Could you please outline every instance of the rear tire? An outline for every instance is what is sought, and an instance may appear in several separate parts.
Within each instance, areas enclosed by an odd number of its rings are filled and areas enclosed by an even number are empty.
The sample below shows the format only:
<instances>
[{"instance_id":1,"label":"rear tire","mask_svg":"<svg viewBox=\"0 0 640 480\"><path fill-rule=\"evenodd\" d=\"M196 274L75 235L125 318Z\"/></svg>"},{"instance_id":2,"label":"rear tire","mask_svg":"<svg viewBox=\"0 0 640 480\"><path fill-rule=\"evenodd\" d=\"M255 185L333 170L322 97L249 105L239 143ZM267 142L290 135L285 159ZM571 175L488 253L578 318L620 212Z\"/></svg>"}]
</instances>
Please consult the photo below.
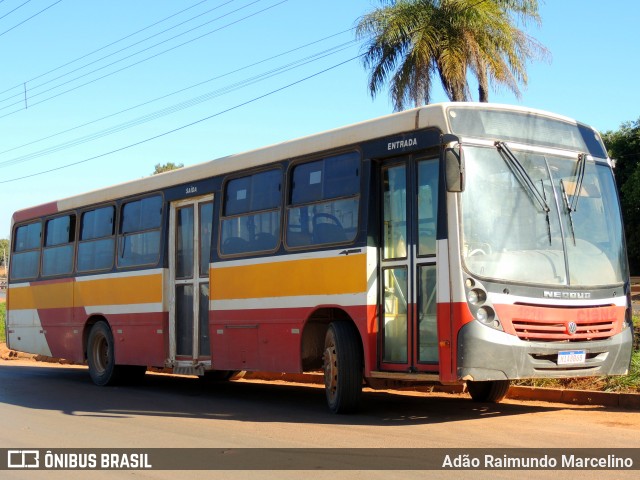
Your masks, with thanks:
<instances>
[{"instance_id":1,"label":"rear tire","mask_svg":"<svg viewBox=\"0 0 640 480\"><path fill-rule=\"evenodd\" d=\"M101 386L112 385L117 383L117 371L115 363L114 346L113 337L109 325L103 321L99 321L91 327L87 342L87 358L89 369L89 373L92 380L96 385Z\"/></svg>"},{"instance_id":2,"label":"rear tire","mask_svg":"<svg viewBox=\"0 0 640 480\"><path fill-rule=\"evenodd\" d=\"M342 321L338 321L330 324L325 337L324 353L323 358L324 369L325 391L328 405L331 412L337 414L350 413L357 409L361 395L363 378L362 351L359 335L352 323Z\"/></svg>"},{"instance_id":3,"label":"rear tire","mask_svg":"<svg viewBox=\"0 0 640 480\"><path fill-rule=\"evenodd\" d=\"M469 393L474 401L478 402L499 403L506 395L510 386L510 381L506 380L496 380L494 381L467 381L466 385Z\"/></svg>"}]
</instances>

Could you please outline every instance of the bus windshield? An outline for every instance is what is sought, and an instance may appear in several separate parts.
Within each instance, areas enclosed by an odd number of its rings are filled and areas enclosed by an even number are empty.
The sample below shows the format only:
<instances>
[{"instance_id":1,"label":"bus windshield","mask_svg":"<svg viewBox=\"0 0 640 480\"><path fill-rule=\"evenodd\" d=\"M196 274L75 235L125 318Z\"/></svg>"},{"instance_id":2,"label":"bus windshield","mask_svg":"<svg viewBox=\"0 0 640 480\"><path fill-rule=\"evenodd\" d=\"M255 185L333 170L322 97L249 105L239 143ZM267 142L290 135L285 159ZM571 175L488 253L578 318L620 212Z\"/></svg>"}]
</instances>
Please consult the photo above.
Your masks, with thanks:
<instances>
[{"instance_id":1,"label":"bus windshield","mask_svg":"<svg viewBox=\"0 0 640 480\"><path fill-rule=\"evenodd\" d=\"M466 186L461 198L463 247L462 252L464 263L470 273L490 279L545 285L564 285L578 287L587 287L622 284L627 275L620 212L612 173L608 164L601 164L576 153L574 158L506 149L515 159L508 160L501 143L491 147L465 145ZM511 162L515 162L525 173L518 173Z\"/></svg>"}]
</instances>

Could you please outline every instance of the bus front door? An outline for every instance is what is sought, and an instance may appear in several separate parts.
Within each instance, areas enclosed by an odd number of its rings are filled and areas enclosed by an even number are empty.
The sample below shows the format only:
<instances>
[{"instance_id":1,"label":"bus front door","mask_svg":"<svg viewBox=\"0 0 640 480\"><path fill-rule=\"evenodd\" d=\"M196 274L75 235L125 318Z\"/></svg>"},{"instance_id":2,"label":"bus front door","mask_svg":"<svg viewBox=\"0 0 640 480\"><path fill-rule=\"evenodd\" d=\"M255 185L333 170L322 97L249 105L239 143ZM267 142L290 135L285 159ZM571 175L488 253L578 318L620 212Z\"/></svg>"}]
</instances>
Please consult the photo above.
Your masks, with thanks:
<instances>
[{"instance_id":1,"label":"bus front door","mask_svg":"<svg viewBox=\"0 0 640 480\"><path fill-rule=\"evenodd\" d=\"M418 156L397 158L383 163L381 169L381 197L380 286L379 329L380 335L379 362L381 370L423 373L435 373L438 369L438 354L436 276L437 263L436 252L436 241L438 206L438 158Z\"/></svg>"},{"instance_id":2,"label":"bus front door","mask_svg":"<svg viewBox=\"0 0 640 480\"><path fill-rule=\"evenodd\" d=\"M170 213L169 245L170 257L169 266L172 297L170 304L169 320L170 342L170 359L175 373L202 374L205 367L211 364L208 315L209 311L209 268L213 214L213 196L209 195L171 203Z\"/></svg>"}]
</instances>

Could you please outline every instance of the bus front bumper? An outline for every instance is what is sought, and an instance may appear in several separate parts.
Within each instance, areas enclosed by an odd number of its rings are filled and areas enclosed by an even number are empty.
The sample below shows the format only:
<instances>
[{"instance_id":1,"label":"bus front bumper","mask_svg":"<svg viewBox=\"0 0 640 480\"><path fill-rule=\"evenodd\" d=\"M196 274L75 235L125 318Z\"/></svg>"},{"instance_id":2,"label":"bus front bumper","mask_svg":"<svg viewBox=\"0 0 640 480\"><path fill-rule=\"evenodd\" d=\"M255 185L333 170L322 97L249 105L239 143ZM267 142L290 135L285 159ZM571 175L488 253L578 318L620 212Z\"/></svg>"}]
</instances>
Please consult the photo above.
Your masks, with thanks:
<instances>
[{"instance_id":1,"label":"bus front bumper","mask_svg":"<svg viewBox=\"0 0 640 480\"><path fill-rule=\"evenodd\" d=\"M461 329L458 336L457 365L458 378L462 380L487 381L492 380L511 380L527 378L561 378L628 374L632 349L632 329L626 328L619 334L607 339L576 343L561 342L529 342L486 326L477 321L472 321ZM584 351L586 357L584 362L572 364L558 364L559 353L573 351Z\"/></svg>"}]
</instances>

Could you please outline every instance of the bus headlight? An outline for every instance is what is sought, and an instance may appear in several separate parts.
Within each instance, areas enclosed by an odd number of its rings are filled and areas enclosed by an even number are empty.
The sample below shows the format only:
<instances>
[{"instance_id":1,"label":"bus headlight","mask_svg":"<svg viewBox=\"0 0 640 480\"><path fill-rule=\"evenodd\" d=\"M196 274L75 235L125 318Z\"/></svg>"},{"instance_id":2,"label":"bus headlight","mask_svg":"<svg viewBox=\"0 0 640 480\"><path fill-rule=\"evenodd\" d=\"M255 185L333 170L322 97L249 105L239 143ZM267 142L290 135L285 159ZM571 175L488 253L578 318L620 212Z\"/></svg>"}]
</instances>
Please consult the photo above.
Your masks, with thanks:
<instances>
[{"instance_id":1,"label":"bus headlight","mask_svg":"<svg viewBox=\"0 0 640 480\"><path fill-rule=\"evenodd\" d=\"M495 314L493 310L489 307L480 307L476 312L476 318L481 322L487 324L491 324L495 318Z\"/></svg>"},{"instance_id":2,"label":"bus headlight","mask_svg":"<svg viewBox=\"0 0 640 480\"><path fill-rule=\"evenodd\" d=\"M472 289L467 294L467 299L470 305L479 305L483 304L486 300L486 293L479 289Z\"/></svg>"},{"instance_id":3,"label":"bus headlight","mask_svg":"<svg viewBox=\"0 0 640 480\"><path fill-rule=\"evenodd\" d=\"M504 331L504 330L490 301L486 290L482 284L471 278L466 278L464 284L466 288L466 298L469 309L473 317L482 324L498 330Z\"/></svg>"},{"instance_id":4,"label":"bus headlight","mask_svg":"<svg viewBox=\"0 0 640 480\"><path fill-rule=\"evenodd\" d=\"M490 307L480 307L476 312L476 317L479 321L488 326L499 330L503 330L500 321L496 317L494 310Z\"/></svg>"},{"instance_id":5,"label":"bus headlight","mask_svg":"<svg viewBox=\"0 0 640 480\"><path fill-rule=\"evenodd\" d=\"M470 290L467 295L467 299L470 304L475 305L479 303L477 294L474 290Z\"/></svg>"}]
</instances>

